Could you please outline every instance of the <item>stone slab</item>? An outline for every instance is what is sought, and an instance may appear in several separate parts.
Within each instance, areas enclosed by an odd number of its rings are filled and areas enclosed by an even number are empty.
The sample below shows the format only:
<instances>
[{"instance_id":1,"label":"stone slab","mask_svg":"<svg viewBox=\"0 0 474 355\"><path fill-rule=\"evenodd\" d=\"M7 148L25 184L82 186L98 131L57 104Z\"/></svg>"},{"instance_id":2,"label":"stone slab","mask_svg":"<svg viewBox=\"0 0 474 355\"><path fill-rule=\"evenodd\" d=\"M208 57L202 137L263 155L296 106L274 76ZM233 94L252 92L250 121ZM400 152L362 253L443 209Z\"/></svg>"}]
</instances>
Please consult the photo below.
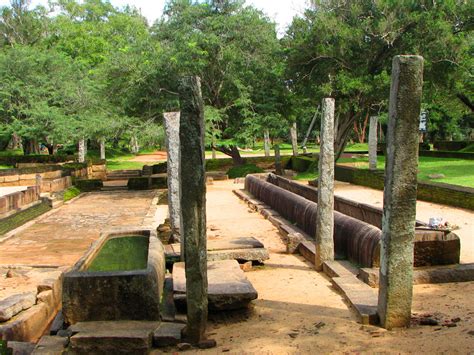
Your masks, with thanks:
<instances>
[{"instance_id":1,"label":"stone slab","mask_svg":"<svg viewBox=\"0 0 474 355\"><path fill-rule=\"evenodd\" d=\"M171 323L165 322L160 324L160 326L154 331L153 336L153 347L163 347L172 346L176 345L181 342L181 338L182 332L186 325L182 323Z\"/></svg>"},{"instance_id":2,"label":"stone slab","mask_svg":"<svg viewBox=\"0 0 474 355\"><path fill-rule=\"evenodd\" d=\"M159 327L159 322L139 321L100 321L96 322L80 322L70 327L71 330L74 335L70 338L70 350L77 353L84 354L148 354L152 345L152 338L153 332Z\"/></svg>"},{"instance_id":3,"label":"stone slab","mask_svg":"<svg viewBox=\"0 0 474 355\"><path fill-rule=\"evenodd\" d=\"M352 275L351 274L350 276L334 277L332 280L334 287L341 292L353 308L362 324L378 324L379 320L377 311L378 297L378 292Z\"/></svg>"},{"instance_id":4,"label":"stone slab","mask_svg":"<svg viewBox=\"0 0 474 355\"><path fill-rule=\"evenodd\" d=\"M323 265L323 271L331 278L335 277L352 276L357 276L359 272L359 269L351 264L348 260L335 260L333 261L326 261Z\"/></svg>"},{"instance_id":5,"label":"stone slab","mask_svg":"<svg viewBox=\"0 0 474 355\"><path fill-rule=\"evenodd\" d=\"M464 264L446 266L428 267L418 268L414 268L413 273L413 284L430 284L474 281L474 263ZM379 281L379 268L360 268L359 278L371 287L378 287Z\"/></svg>"},{"instance_id":6,"label":"stone slab","mask_svg":"<svg viewBox=\"0 0 474 355\"><path fill-rule=\"evenodd\" d=\"M315 255L316 251L315 242L313 241L306 240L299 244L298 248L298 252L308 261L313 264L314 264L315 260Z\"/></svg>"},{"instance_id":7,"label":"stone slab","mask_svg":"<svg viewBox=\"0 0 474 355\"><path fill-rule=\"evenodd\" d=\"M9 320L16 315L22 311L27 309L33 306L36 302L36 293L32 292L28 292L10 296L0 301L0 322L5 322Z\"/></svg>"},{"instance_id":8,"label":"stone slab","mask_svg":"<svg viewBox=\"0 0 474 355\"><path fill-rule=\"evenodd\" d=\"M67 345L68 339L63 337L51 336L43 336L38 343L34 349L31 355L59 355L64 352Z\"/></svg>"},{"instance_id":9,"label":"stone slab","mask_svg":"<svg viewBox=\"0 0 474 355\"><path fill-rule=\"evenodd\" d=\"M29 342L25 342L9 341L8 344L8 348L12 349L13 353L13 355L28 355L32 354L32 353L35 348L36 344L34 343Z\"/></svg>"},{"instance_id":10,"label":"stone slab","mask_svg":"<svg viewBox=\"0 0 474 355\"><path fill-rule=\"evenodd\" d=\"M250 302L258 297L257 292L240 268L238 262L234 260L218 261L208 262L207 266L208 280L208 291L209 309L218 311L245 308ZM184 263L175 263L173 269L173 286L175 302L181 306L185 305L186 299L186 283Z\"/></svg>"},{"instance_id":11,"label":"stone slab","mask_svg":"<svg viewBox=\"0 0 474 355\"><path fill-rule=\"evenodd\" d=\"M247 261L261 263L269 259L269 253L267 249L263 248L255 248L253 249L241 249L225 250L209 251L207 255L208 261L231 260L235 260L247 262Z\"/></svg>"}]
</instances>

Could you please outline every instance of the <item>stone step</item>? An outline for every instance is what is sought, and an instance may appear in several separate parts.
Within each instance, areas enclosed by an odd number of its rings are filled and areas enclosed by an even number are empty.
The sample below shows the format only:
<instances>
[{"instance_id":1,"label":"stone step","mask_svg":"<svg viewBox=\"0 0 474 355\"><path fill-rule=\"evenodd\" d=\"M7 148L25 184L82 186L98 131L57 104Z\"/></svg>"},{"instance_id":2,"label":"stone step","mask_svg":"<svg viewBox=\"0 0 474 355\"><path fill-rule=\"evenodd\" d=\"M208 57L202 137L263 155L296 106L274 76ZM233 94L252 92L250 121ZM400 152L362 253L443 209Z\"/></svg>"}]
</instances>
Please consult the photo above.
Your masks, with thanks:
<instances>
[{"instance_id":1,"label":"stone step","mask_svg":"<svg viewBox=\"0 0 474 355\"><path fill-rule=\"evenodd\" d=\"M152 347L152 340L154 331L160 326L160 322L140 321L99 321L95 322L80 322L74 325L69 328L74 335L70 337L70 349L72 353L89 354L148 354Z\"/></svg>"},{"instance_id":2,"label":"stone step","mask_svg":"<svg viewBox=\"0 0 474 355\"><path fill-rule=\"evenodd\" d=\"M323 270L328 276L332 278L334 277L353 276L357 277L359 273L359 269L350 262L346 260L335 260L333 261L328 261L323 264Z\"/></svg>"},{"instance_id":3,"label":"stone step","mask_svg":"<svg viewBox=\"0 0 474 355\"><path fill-rule=\"evenodd\" d=\"M182 338L182 332L186 325L182 323L176 323L164 322L153 332L153 347L163 347L174 346L180 343Z\"/></svg>"},{"instance_id":4,"label":"stone step","mask_svg":"<svg viewBox=\"0 0 474 355\"><path fill-rule=\"evenodd\" d=\"M379 320L377 312L378 296L378 291L365 284L353 275L349 275L345 276L332 278L332 282L335 288L343 294L355 311L359 319L362 324L370 324L374 325L378 324Z\"/></svg>"},{"instance_id":5,"label":"stone step","mask_svg":"<svg viewBox=\"0 0 474 355\"><path fill-rule=\"evenodd\" d=\"M208 280L208 298L210 311L217 311L238 309L247 307L250 302L258 297L258 293L242 271L237 261L233 260L218 261L208 262L207 268ZM174 299L177 306L184 307L186 303L186 287L185 264L181 262L174 264L173 271L173 283Z\"/></svg>"},{"instance_id":6,"label":"stone step","mask_svg":"<svg viewBox=\"0 0 474 355\"><path fill-rule=\"evenodd\" d=\"M128 190L128 187L126 186L105 186L101 188L101 191L121 191Z\"/></svg>"}]
</instances>

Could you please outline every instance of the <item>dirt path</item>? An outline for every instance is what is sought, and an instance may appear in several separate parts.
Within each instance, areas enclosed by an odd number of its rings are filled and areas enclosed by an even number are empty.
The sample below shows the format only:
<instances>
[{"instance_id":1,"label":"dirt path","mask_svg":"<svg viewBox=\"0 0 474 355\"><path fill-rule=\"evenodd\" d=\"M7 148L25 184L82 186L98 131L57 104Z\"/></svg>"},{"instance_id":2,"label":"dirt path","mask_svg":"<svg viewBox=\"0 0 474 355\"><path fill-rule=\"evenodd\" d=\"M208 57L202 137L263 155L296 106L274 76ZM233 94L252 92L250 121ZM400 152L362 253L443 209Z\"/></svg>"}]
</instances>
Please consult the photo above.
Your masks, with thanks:
<instances>
[{"instance_id":1,"label":"dirt path","mask_svg":"<svg viewBox=\"0 0 474 355\"><path fill-rule=\"evenodd\" d=\"M474 303L471 298L474 291L474 282L458 284L430 285L419 285L414 287L413 313L432 313L442 319L452 319L457 317L461 319L455 328L420 326L388 332L376 327L357 324L355 316L332 286L329 280L323 274L315 272L310 265L299 256L284 254L284 246L272 224L256 213L252 213L247 206L233 195L232 189L244 187L227 182L216 182L208 188L207 200L208 212L208 226L218 230L208 232L223 236L254 236L265 244L271 251L271 258L265 265L246 274L260 294L250 311L243 314L239 312L211 317L208 334L218 342L218 348L201 352L216 353L227 352L235 354L300 354L331 353L435 353L466 354L474 351Z\"/></svg>"}]
</instances>

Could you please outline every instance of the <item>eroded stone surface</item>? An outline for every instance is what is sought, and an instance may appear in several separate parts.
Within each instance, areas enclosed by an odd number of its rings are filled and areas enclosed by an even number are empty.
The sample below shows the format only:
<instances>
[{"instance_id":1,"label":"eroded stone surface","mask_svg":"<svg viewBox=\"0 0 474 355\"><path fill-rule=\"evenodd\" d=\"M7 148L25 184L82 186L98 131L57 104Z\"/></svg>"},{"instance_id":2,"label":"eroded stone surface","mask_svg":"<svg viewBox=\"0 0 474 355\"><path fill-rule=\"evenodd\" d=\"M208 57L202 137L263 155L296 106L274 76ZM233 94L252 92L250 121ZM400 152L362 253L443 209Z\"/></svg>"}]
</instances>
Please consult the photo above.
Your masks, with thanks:
<instances>
[{"instance_id":1,"label":"eroded stone surface","mask_svg":"<svg viewBox=\"0 0 474 355\"><path fill-rule=\"evenodd\" d=\"M172 323L164 322L153 332L153 345L156 347L161 347L172 346L176 345L181 342L181 338L182 332L186 325L182 323Z\"/></svg>"},{"instance_id":2,"label":"eroded stone surface","mask_svg":"<svg viewBox=\"0 0 474 355\"><path fill-rule=\"evenodd\" d=\"M223 310L239 309L247 306L247 304L258 297L257 292L240 268L238 262L234 260L227 260L223 261L208 262L207 274L208 278L208 287L209 309L218 311ZM175 301L182 304L185 300L186 295L186 286L184 270L184 263L175 263L173 269L173 287L175 295Z\"/></svg>"},{"instance_id":3,"label":"eroded stone surface","mask_svg":"<svg viewBox=\"0 0 474 355\"><path fill-rule=\"evenodd\" d=\"M13 295L2 300L0 300L0 322L4 322L7 321L17 314L24 310L29 308L36 303L36 292L29 292L25 293Z\"/></svg>"},{"instance_id":4,"label":"eroded stone surface","mask_svg":"<svg viewBox=\"0 0 474 355\"><path fill-rule=\"evenodd\" d=\"M321 123L321 148L319 156L318 202L316 224L316 254L315 267L317 271L322 271L324 261L330 261L334 259L334 244L333 240L334 220L333 212L334 210L334 120L335 100L331 98L327 98L323 100L322 109L323 115Z\"/></svg>"},{"instance_id":5,"label":"eroded stone surface","mask_svg":"<svg viewBox=\"0 0 474 355\"><path fill-rule=\"evenodd\" d=\"M62 354L66 347L68 342L67 338L54 336L43 336L38 343L34 349L32 355L51 355Z\"/></svg>"},{"instance_id":6,"label":"eroded stone surface","mask_svg":"<svg viewBox=\"0 0 474 355\"><path fill-rule=\"evenodd\" d=\"M388 328L410 326L412 297L413 242L415 233L418 151L418 134L423 78L423 58L419 56L397 56L393 58L389 111L389 120L386 140L387 146L384 198L384 207L382 227L383 233L381 245L380 280L378 310L382 326Z\"/></svg>"},{"instance_id":7,"label":"eroded stone surface","mask_svg":"<svg viewBox=\"0 0 474 355\"><path fill-rule=\"evenodd\" d=\"M378 121L378 117L376 116L372 116L371 118L370 116L369 137L369 169L373 170L377 169L377 135Z\"/></svg>"}]
</instances>

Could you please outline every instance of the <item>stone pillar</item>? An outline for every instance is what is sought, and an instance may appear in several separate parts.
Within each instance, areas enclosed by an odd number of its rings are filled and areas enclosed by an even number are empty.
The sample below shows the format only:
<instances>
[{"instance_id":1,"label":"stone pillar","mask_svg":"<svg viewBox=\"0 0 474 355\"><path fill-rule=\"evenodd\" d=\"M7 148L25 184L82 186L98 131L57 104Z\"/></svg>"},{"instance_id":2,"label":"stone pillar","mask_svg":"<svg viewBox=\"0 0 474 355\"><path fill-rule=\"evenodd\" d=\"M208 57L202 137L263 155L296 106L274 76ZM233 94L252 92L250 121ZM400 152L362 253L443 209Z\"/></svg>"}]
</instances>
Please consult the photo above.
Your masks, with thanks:
<instances>
[{"instance_id":1,"label":"stone pillar","mask_svg":"<svg viewBox=\"0 0 474 355\"><path fill-rule=\"evenodd\" d=\"M104 160L106 159L105 150L105 138L103 137L101 137L99 142L100 146L100 159Z\"/></svg>"},{"instance_id":2,"label":"stone pillar","mask_svg":"<svg viewBox=\"0 0 474 355\"><path fill-rule=\"evenodd\" d=\"M387 149L385 175L384 206L382 224L382 231L378 312L382 326L387 329L409 326L411 317L412 291L412 278L414 253L413 244L415 232L418 153L418 135L423 77L423 58L419 56L396 56L393 60L392 67L388 130L386 138Z\"/></svg>"},{"instance_id":3,"label":"stone pillar","mask_svg":"<svg viewBox=\"0 0 474 355\"><path fill-rule=\"evenodd\" d=\"M168 195L168 203L171 229L174 242L181 242L181 258L184 262L184 240L180 236L180 221L181 219L180 200L180 138L179 134L180 128L180 112L170 112L168 113L164 113L164 126L166 138L167 156L167 173Z\"/></svg>"},{"instance_id":4,"label":"stone pillar","mask_svg":"<svg viewBox=\"0 0 474 355\"><path fill-rule=\"evenodd\" d=\"M315 267L317 271L322 271L324 262L334 260L334 244L333 240L334 218L333 214L334 206L334 122L335 100L332 98L324 98L322 104L321 141L319 160L318 197L316 229L316 248Z\"/></svg>"},{"instance_id":5,"label":"stone pillar","mask_svg":"<svg viewBox=\"0 0 474 355\"><path fill-rule=\"evenodd\" d=\"M298 152L297 137L297 125L295 121L290 129L291 140L293 153L293 156L298 156Z\"/></svg>"},{"instance_id":6,"label":"stone pillar","mask_svg":"<svg viewBox=\"0 0 474 355\"><path fill-rule=\"evenodd\" d=\"M275 155L275 170L277 175L283 175L283 170L282 166L280 153L280 149L278 144L277 143L274 147Z\"/></svg>"},{"instance_id":7,"label":"stone pillar","mask_svg":"<svg viewBox=\"0 0 474 355\"><path fill-rule=\"evenodd\" d=\"M36 174L35 179L35 184L37 188L38 194L39 196L41 193L42 182L42 178L41 174Z\"/></svg>"},{"instance_id":8,"label":"stone pillar","mask_svg":"<svg viewBox=\"0 0 474 355\"><path fill-rule=\"evenodd\" d=\"M370 116L369 137L369 169L372 170L376 170L377 168L377 145L378 141L377 136L378 121L378 117L376 116L372 116L371 118Z\"/></svg>"},{"instance_id":9,"label":"stone pillar","mask_svg":"<svg viewBox=\"0 0 474 355\"><path fill-rule=\"evenodd\" d=\"M215 148L213 146L212 151L212 159L217 159L217 156Z\"/></svg>"},{"instance_id":10,"label":"stone pillar","mask_svg":"<svg viewBox=\"0 0 474 355\"><path fill-rule=\"evenodd\" d=\"M85 139L83 138L81 138L78 143L78 162L81 163L85 162L85 153L86 155L85 148Z\"/></svg>"},{"instance_id":11,"label":"stone pillar","mask_svg":"<svg viewBox=\"0 0 474 355\"><path fill-rule=\"evenodd\" d=\"M208 308L208 298L206 228L206 201L205 152L204 138L205 132L203 103L201 91L200 77L187 77L181 80L179 88L179 95L181 111L179 134L181 147L180 172L181 194L180 198L181 206L181 235L184 239L185 249L185 266L187 297L187 325L185 337L188 342L196 344L205 339Z\"/></svg>"},{"instance_id":12,"label":"stone pillar","mask_svg":"<svg viewBox=\"0 0 474 355\"><path fill-rule=\"evenodd\" d=\"M266 129L264 131L264 145L265 157L269 157L270 155L270 140L269 131L270 130Z\"/></svg>"}]
</instances>

